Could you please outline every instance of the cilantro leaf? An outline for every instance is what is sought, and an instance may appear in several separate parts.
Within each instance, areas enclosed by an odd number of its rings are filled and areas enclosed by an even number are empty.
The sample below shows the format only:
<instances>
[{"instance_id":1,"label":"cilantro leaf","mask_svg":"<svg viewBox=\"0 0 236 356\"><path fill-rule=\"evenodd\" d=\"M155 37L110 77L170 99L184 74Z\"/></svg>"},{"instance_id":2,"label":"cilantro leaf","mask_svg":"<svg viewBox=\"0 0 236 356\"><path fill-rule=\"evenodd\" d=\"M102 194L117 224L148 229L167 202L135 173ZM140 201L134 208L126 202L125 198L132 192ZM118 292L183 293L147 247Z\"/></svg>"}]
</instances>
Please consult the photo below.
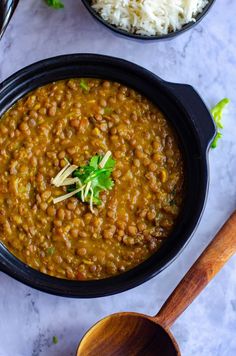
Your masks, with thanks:
<instances>
[{"instance_id":1,"label":"cilantro leaf","mask_svg":"<svg viewBox=\"0 0 236 356\"><path fill-rule=\"evenodd\" d=\"M47 250L47 255L51 256L52 255L53 255L55 251L55 247L49 247Z\"/></svg>"},{"instance_id":2,"label":"cilantro leaf","mask_svg":"<svg viewBox=\"0 0 236 356\"><path fill-rule=\"evenodd\" d=\"M85 80L83 79L81 79L80 82L80 86L83 90L88 91L89 91L89 87Z\"/></svg>"},{"instance_id":3,"label":"cilantro leaf","mask_svg":"<svg viewBox=\"0 0 236 356\"><path fill-rule=\"evenodd\" d=\"M112 169L111 170L115 167L115 160L114 160L110 157L107 161L105 165L104 164L104 168L108 169Z\"/></svg>"},{"instance_id":4,"label":"cilantro leaf","mask_svg":"<svg viewBox=\"0 0 236 356\"><path fill-rule=\"evenodd\" d=\"M53 344L57 344L58 343L58 339L57 336L53 336L52 340L53 342Z\"/></svg>"},{"instance_id":5,"label":"cilantro leaf","mask_svg":"<svg viewBox=\"0 0 236 356\"><path fill-rule=\"evenodd\" d=\"M45 0L46 4L49 6L54 8L55 9L59 9L64 8L64 4L60 1L62 0Z\"/></svg>"},{"instance_id":6,"label":"cilantro leaf","mask_svg":"<svg viewBox=\"0 0 236 356\"><path fill-rule=\"evenodd\" d=\"M95 168L93 169L98 169L99 162L102 160L100 158L101 156L96 155L92 157L90 161L89 166Z\"/></svg>"},{"instance_id":7,"label":"cilantro leaf","mask_svg":"<svg viewBox=\"0 0 236 356\"><path fill-rule=\"evenodd\" d=\"M101 200L99 197L100 192L101 192L100 188L96 187L95 187L93 191L94 192L93 199L93 203L96 205L101 205L102 201ZM91 198L91 193L90 196Z\"/></svg>"},{"instance_id":8,"label":"cilantro leaf","mask_svg":"<svg viewBox=\"0 0 236 356\"><path fill-rule=\"evenodd\" d=\"M113 111L113 109L109 107L105 107L107 108L104 108L104 114L107 115L111 114Z\"/></svg>"},{"instance_id":9,"label":"cilantro leaf","mask_svg":"<svg viewBox=\"0 0 236 356\"><path fill-rule=\"evenodd\" d=\"M222 119L223 111L225 107L230 101L229 99L225 98L224 98L214 107L211 109L211 113L215 122L217 128L217 132L216 136L213 141L211 145L212 148L216 148L217 146L218 140L222 137L222 133L219 130L223 128Z\"/></svg>"},{"instance_id":10,"label":"cilantro leaf","mask_svg":"<svg viewBox=\"0 0 236 356\"><path fill-rule=\"evenodd\" d=\"M91 181L91 184L92 188L98 187L99 188L102 190L107 190L111 189L114 183L113 182L111 178L110 179L110 175L111 173L109 171L105 171L100 173L98 171L97 173Z\"/></svg>"},{"instance_id":11,"label":"cilantro leaf","mask_svg":"<svg viewBox=\"0 0 236 356\"><path fill-rule=\"evenodd\" d=\"M89 166L84 166L79 168L73 172L73 177L75 177L79 178L83 185L84 182L85 184L85 180L94 172L94 168Z\"/></svg>"}]
</instances>

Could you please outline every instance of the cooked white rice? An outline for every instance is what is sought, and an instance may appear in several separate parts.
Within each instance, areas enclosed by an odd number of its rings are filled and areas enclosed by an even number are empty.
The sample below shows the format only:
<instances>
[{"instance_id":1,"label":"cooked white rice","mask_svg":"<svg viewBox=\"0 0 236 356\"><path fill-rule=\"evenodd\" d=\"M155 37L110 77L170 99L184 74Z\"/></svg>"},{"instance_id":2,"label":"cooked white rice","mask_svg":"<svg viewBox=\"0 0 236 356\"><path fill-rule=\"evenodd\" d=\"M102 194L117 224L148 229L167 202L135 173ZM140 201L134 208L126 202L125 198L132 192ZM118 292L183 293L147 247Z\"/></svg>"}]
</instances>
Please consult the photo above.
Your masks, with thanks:
<instances>
[{"instance_id":1,"label":"cooked white rice","mask_svg":"<svg viewBox=\"0 0 236 356\"><path fill-rule=\"evenodd\" d=\"M148 36L157 35L162 35L181 29L183 25L195 20L196 15L202 11L208 2L208 0L92 0L92 6L101 16L107 22L129 32Z\"/></svg>"}]
</instances>

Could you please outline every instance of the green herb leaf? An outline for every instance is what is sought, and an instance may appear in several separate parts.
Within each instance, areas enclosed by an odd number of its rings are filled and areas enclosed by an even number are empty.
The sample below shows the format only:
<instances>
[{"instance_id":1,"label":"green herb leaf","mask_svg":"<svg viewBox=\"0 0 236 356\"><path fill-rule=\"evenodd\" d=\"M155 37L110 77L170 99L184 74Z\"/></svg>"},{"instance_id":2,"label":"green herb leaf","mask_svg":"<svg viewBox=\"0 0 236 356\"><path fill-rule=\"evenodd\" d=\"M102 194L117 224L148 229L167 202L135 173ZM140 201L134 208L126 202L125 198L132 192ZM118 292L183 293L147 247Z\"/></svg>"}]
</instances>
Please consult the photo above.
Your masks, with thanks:
<instances>
[{"instance_id":1,"label":"green herb leaf","mask_svg":"<svg viewBox=\"0 0 236 356\"><path fill-rule=\"evenodd\" d=\"M51 256L52 255L53 255L55 251L55 247L49 247L47 250L47 255Z\"/></svg>"},{"instance_id":2,"label":"green herb leaf","mask_svg":"<svg viewBox=\"0 0 236 356\"><path fill-rule=\"evenodd\" d=\"M93 169L98 169L99 164L101 160L101 156L96 155L92 157L90 161L89 166L95 168Z\"/></svg>"},{"instance_id":3,"label":"green herb leaf","mask_svg":"<svg viewBox=\"0 0 236 356\"><path fill-rule=\"evenodd\" d=\"M107 108L104 108L104 114L107 115L111 114L113 111L113 109L109 107L105 107Z\"/></svg>"},{"instance_id":4,"label":"green herb leaf","mask_svg":"<svg viewBox=\"0 0 236 356\"><path fill-rule=\"evenodd\" d=\"M114 160L110 157L107 161L105 165L104 166L105 169L108 169L113 170L113 169L115 166L115 160Z\"/></svg>"},{"instance_id":5,"label":"green herb leaf","mask_svg":"<svg viewBox=\"0 0 236 356\"><path fill-rule=\"evenodd\" d=\"M58 339L57 336L53 336L52 340L53 342L53 344L57 344L58 343Z\"/></svg>"},{"instance_id":6,"label":"green herb leaf","mask_svg":"<svg viewBox=\"0 0 236 356\"><path fill-rule=\"evenodd\" d=\"M222 121L222 119L223 111L225 107L230 101L229 99L225 98L224 98L214 107L211 109L211 113L216 124L217 129L217 133L215 138L214 139L211 146L212 148L216 148L217 146L218 140L222 137L222 133L219 130L223 128Z\"/></svg>"},{"instance_id":7,"label":"green herb leaf","mask_svg":"<svg viewBox=\"0 0 236 356\"><path fill-rule=\"evenodd\" d=\"M49 6L54 8L55 9L59 9L64 8L64 4L60 1L62 0L45 0L46 4Z\"/></svg>"},{"instance_id":8,"label":"green herb leaf","mask_svg":"<svg viewBox=\"0 0 236 356\"><path fill-rule=\"evenodd\" d=\"M85 80L83 79L81 79L80 84L80 86L83 90L88 91L89 91L89 87Z\"/></svg>"}]
</instances>

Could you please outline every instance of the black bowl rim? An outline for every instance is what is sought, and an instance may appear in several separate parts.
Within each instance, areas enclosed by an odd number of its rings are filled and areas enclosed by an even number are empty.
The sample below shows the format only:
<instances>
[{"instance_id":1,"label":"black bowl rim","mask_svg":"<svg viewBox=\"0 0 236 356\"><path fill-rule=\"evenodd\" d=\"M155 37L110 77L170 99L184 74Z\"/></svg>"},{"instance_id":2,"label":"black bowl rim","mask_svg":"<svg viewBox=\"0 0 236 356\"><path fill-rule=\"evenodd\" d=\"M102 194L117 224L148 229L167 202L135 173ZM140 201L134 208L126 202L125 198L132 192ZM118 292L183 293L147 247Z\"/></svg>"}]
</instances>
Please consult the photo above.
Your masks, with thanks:
<instances>
[{"instance_id":1,"label":"black bowl rim","mask_svg":"<svg viewBox=\"0 0 236 356\"><path fill-rule=\"evenodd\" d=\"M114 25L111 24L106 21L91 7L90 0L82 0L82 1L84 5L93 17L106 27L110 29L112 31L121 36L123 36L127 38L132 39L144 41L154 41L172 39L177 36L184 33L194 27L199 23L202 21L202 20L207 14L215 2L215 0L209 0L208 4L204 7L203 11L196 16L196 21L192 21L186 24L179 30L163 35L159 35L151 36L141 35L133 33L120 29Z\"/></svg>"},{"instance_id":2,"label":"black bowl rim","mask_svg":"<svg viewBox=\"0 0 236 356\"><path fill-rule=\"evenodd\" d=\"M149 280L171 264L180 254L192 238L193 234L199 223L204 210L208 191L209 180L208 171L208 152L210 145L209 141L201 149L202 153L201 166L202 172L202 176L198 210L195 215L193 226L189 227L187 231L185 240L180 242L167 256L165 256L151 268L144 270L140 273L141 267L145 262L126 272L117 276L101 280L85 281L73 281L60 279L46 275L33 269L13 256L0 242L0 270L1 270L14 278L34 288L51 294L69 297L90 298L105 296L122 292L137 286ZM171 83L166 82L148 70L131 62L118 58L103 55L85 54L73 54L54 57L37 62L18 71L0 84L0 101L1 99L1 92L8 90L11 85L15 86L17 80L22 84L22 77L26 82L26 75L31 78L35 71L47 70L47 66L52 67L71 64L77 60L92 61L110 61L112 65L122 66L123 70L132 70L143 76L150 81L155 81L171 98L171 100L178 101L178 96L167 90L166 85ZM186 84L175 84L185 88ZM193 87L187 86L191 88L194 93ZM29 88L28 92L33 89Z\"/></svg>"}]
</instances>

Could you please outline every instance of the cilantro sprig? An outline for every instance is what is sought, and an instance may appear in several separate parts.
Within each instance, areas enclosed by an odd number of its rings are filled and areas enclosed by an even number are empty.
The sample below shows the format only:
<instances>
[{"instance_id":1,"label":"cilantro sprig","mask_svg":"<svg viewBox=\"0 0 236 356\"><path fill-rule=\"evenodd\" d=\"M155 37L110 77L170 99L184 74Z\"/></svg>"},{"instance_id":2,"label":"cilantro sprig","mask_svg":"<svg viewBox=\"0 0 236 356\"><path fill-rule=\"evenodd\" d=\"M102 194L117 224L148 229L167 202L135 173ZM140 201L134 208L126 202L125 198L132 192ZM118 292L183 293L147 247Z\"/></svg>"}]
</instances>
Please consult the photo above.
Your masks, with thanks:
<instances>
[{"instance_id":1,"label":"cilantro sprig","mask_svg":"<svg viewBox=\"0 0 236 356\"><path fill-rule=\"evenodd\" d=\"M45 0L46 4L49 6L54 8L55 9L60 9L64 8L64 5L61 0Z\"/></svg>"},{"instance_id":2,"label":"cilantro sprig","mask_svg":"<svg viewBox=\"0 0 236 356\"><path fill-rule=\"evenodd\" d=\"M112 189L114 183L111 177L111 174L114 168L115 164L115 160L112 159L110 150L104 156L96 155L92 157L87 165L80 167L71 164L66 160L67 164L50 182L57 187L63 186L67 186L67 194L58 197L53 199L53 201L55 204L71 197L75 196L83 202L89 203L91 212L94 212L93 205L100 205L102 202L99 194L103 191Z\"/></svg>"},{"instance_id":3,"label":"cilantro sprig","mask_svg":"<svg viewBox=\"0 0 236 356\"><path fill-rule=\"evenodd\" d=\"M77 189L81 187L81 186L85 188L75 195L83 201L90 203L90 209L92 204L99 205L101 204L100 193L103 191L112 189L114 182L111 177L111 174L113 170L115 165L115 161L111 157L111 153L109 152L104 156L96 155L91 158L89 164L85 166L79 168L73 172L73 177L80 180L74 185L69 187L67 191L72 191L72 189Z\"/></svg>"},{"instance_id":4,"label":"cilantro sprig","mask_svg":"<svg viewBox=\"0 0 236 356\"><path fill-rule=\"evenodd\" d=\"M223 111L225 107L231 101L227 98L224 98L215 106L211 109L211 113L215 122L217 128L217 132L216 136L213 141L211 145L212 148L216 148L217 146L218 141L222 136L222 132L221 134L220 130L223 129L222 119Z\"/></svg>"}]
</instances>

